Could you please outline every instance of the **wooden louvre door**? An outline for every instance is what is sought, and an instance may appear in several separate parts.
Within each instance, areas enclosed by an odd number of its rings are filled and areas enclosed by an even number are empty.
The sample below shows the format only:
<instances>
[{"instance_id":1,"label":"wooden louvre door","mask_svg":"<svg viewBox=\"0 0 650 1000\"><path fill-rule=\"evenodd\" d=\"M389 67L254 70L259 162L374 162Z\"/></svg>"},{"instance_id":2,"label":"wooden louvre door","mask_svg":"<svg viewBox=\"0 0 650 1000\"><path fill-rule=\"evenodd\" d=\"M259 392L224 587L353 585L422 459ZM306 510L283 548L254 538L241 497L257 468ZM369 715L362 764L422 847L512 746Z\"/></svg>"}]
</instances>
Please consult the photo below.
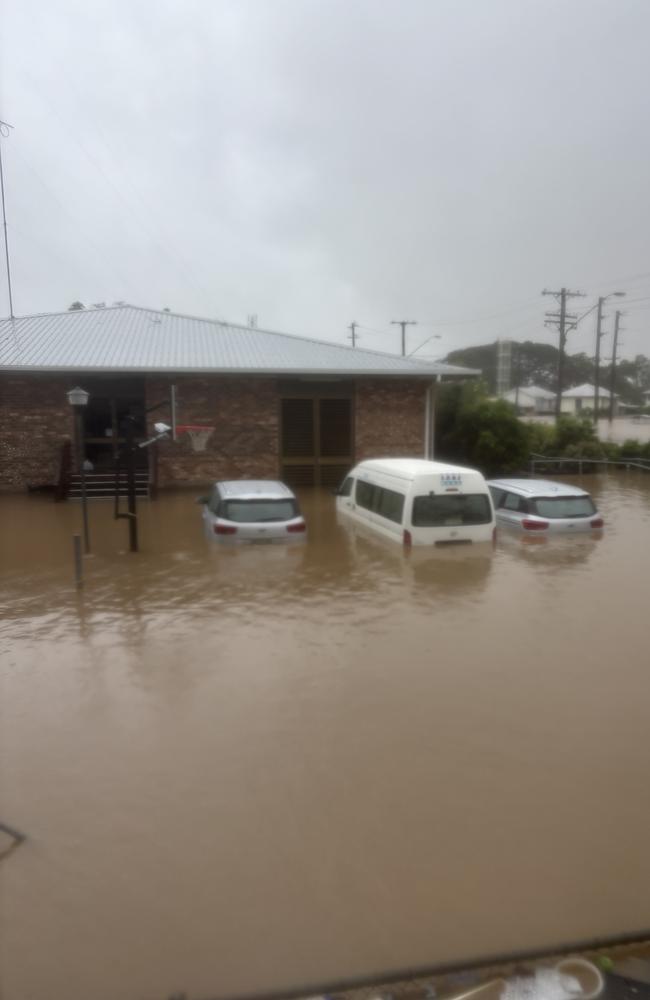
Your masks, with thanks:
<instances>
[{"instance_id":1,"label":"wooden louvre door","mask_svg":"<svg viewBox=\"0 0 650 1000\"><path fill-rule=\"evenodd\" d=\"M350 396L329 396L322 393L310 395L304 393L300 396L284 397L281 401L281 434L282 478L289 486L337 486L353 463L352 402Z\"/></svg>"}]
</instances>

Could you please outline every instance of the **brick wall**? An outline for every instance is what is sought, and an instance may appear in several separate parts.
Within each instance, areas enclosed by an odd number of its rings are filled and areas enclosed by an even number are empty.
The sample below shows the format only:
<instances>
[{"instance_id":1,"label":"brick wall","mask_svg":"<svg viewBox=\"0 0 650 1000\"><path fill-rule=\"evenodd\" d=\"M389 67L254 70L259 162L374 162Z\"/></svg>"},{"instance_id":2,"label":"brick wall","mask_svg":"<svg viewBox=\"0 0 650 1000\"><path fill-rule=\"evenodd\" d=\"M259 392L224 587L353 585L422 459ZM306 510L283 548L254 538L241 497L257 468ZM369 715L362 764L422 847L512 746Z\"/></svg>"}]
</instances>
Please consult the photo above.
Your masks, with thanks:
<instances>
[{"instance_id":1,"label":"brick wall","mask_svg":"<svg viewBox=\"0 0 650 1000\"><path fill-rule=\"evenodd\" d=\"M194 453L187 436L181 436L176 442L164 441L159 444L159 483L161 487L179 485L205 485L214 480L232 478L277 478L279 474L279 409L276 381L271 379L174 376L177 394L177 423L208 425L216 427L204 453ZM146 381L147 407L169 398L172 379L149 377ZM148 415L150 429L156 421L169 422L169 410L164 408Z\"/></svg>"},{"instance_id":2,"label":"brick wall","mask_svg":"<svg viewBox=\"0 0 650 1000\"><path fill-rule=\"evenodd\" d=\"M28 486L58 482L62 444L66 439L73 440L74 430L73 415L65 393L77 383L65 376L4 375L0 377L0 490L22 490Z\"/></svg>"},{"instance_id":3,"label":"brick wall","mask_svg":"<svg viewBox=\"0 0 650 1000\"><path fill-rule=\"evenodd\" d=\"M355 412L355 461L376 457L424 457L424 434L426 383L420 380L390 379L370 379L357 381Z\"/></svg>"},{"instance_id":4,"label":"brick wall","mask_svg":"<svg viewBox=\"0 0 650 1000\"><path fill-rule=\"evenodd\" d=\"M159 486L202 486L216 479L245 477L274 478L279 477L279 398L277 382L271 378L174 376L178 399L177 422L215 425L215 430L204 453L194 453L187 438L159 443ZM65 395L81 376L0 375L0 490L23 490L29 485L57 482L61 450L64 440L73 438L73 416ZM424 445L425 382L417 380L391 379L358 379L355 387L355 460L386 455L423 456ZM150 376L146 380L146 405L150 406L169 398L171 378ZM155 421L170 421L169 409L163 408L147 416L151 433Z\"/></svg>"}]
</instances>

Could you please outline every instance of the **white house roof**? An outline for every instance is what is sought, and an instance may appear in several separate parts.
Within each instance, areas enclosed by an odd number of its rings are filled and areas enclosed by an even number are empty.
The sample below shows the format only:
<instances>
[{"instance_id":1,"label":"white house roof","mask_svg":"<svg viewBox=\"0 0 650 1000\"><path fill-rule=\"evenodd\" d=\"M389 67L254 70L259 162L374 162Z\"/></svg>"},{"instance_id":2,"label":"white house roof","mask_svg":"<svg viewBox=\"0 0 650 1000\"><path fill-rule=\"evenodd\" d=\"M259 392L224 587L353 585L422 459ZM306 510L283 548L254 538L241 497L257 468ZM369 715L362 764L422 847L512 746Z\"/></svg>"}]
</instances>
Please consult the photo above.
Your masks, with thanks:
<instances>
[{"instance_id":1,"label":"white house roof","mask_svg":"<svg viewBox=\"0 0 650 1000\"><path fill-rule=\"evenodd\" d=\"M520 386L519 389L515 388L509 390L505 395L508 397L512 395L514 397L517 392L520 394L525 394L533 398L548 399L555 399L555 393L544 388L532 385L528 385L524 386Z\"/></svg>"},{"instance_id":2,"label":"white house roof","mask_svg":"<svg viewBox=\"0 0 650 1000\"><path fill-rule=\"evenodd\" d=\"M34 315L0 321L0 370L44 372L53 371L149 372L204 373L423 376L480 374L475 370L433 362L427 363L389 354L190 316L124 305L107 308Z\"/></svg>"},{"instance_id":3,"label":"white house roof","mask_svg":"<svg viewBox=\"0 0 650 1000\"><path fill-rule=\"evenodd\" d=\"M564 391L562 394L563 398L594 398L595 394L595 386L587 383L574 387ZM602 386L599 386L599 397L608 398L611 392Z\"/></svg>"}]
</instances>

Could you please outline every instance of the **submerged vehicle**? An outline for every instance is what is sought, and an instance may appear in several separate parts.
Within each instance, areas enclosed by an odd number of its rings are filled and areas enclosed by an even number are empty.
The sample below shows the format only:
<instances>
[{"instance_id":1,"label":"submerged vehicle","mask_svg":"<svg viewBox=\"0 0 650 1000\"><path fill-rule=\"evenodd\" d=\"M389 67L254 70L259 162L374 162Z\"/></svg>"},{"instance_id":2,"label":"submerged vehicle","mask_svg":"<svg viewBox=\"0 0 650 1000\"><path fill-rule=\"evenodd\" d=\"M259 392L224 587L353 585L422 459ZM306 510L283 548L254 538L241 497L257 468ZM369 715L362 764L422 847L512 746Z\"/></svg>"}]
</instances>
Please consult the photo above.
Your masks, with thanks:
<instances>
[{"instance_id":1,"label":"submerged vehicle","mask_svg":"<svg viewBox=\"0 0 650 1000\"><path fill-rule=\"evenodd\" d=\"M204 526L207 535L222 543L265 543L270 544L303 541L306 537L306 524L301 514L296 496L286 485L277 481L255 480L216 481L208 497L202 497Z\"/></svg>"},{"instance_id":2,"label":"submerged vehicle","mask_svg":"<svg viewBox=\"0 0 650 1000\"><path fill-rule=\"evenodd\" d=\"M499 479L487 481L492 496L498 524L524 532L551 533L578 531L593 531L601 529L605 523L599 514L589 493L573 485L538 479Z\"/></svg>"},{"instance_id":3,"label":"submerged vehicle","mask_svg":"<svg viewBox=\"0 0 650 1000\"><path fill-rule=\"evenodd\" d=\"M404 545L448 545L492 541L494 536L495 517L489 490L481 473L472 469L419 459L387 458L361 462L352 469L337 492L337 511Z\"/></svg>"}]
</instances>

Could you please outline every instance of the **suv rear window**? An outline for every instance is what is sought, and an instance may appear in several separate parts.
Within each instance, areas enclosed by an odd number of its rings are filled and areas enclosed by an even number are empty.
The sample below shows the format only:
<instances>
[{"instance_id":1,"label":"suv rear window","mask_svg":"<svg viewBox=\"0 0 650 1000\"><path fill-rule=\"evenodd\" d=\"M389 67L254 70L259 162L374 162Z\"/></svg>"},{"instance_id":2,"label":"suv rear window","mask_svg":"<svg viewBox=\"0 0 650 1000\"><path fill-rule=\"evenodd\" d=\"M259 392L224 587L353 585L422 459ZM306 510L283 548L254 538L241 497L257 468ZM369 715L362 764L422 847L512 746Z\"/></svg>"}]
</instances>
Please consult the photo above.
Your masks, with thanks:
<instances>
[{"instance_id":1,"label":"suv rear window","mask_svg":"<svg viewBox=\"0 0 650 1000\"><path fill-rule=\"evenodd\" d=\"M588 518L597 512L590 496L569 496L567 497L560 497L538 498L530 502L533 512L539 516L550 519L567 518Z\"/></svg>"},{"instance_id":2,"label":"suv rear window","mask_svg":"<svg viewBox=\"0 0 650 1000\"><path fill-rule=\"evenodd\" d=\"M492 511L488 497L484 494L444 494L439 495L415 497L413 504L412 523L414 527L435 527L455 525L473 525L489 523L492 519Z\"/></svg>"},{"instance_id":3,"label":"suv rear window","mask_svg":"<svg viewBox=\"0 0 650 1000\"><path fill-rule=\"evenodd\" d=\"M225 500L219 505L218 516L224 519L239 523L268 522L281 522L290 520L298 516L299 512L296 501L291 499L265 500L261 499L243 500Z\"/></svg>"}]
</instances>

